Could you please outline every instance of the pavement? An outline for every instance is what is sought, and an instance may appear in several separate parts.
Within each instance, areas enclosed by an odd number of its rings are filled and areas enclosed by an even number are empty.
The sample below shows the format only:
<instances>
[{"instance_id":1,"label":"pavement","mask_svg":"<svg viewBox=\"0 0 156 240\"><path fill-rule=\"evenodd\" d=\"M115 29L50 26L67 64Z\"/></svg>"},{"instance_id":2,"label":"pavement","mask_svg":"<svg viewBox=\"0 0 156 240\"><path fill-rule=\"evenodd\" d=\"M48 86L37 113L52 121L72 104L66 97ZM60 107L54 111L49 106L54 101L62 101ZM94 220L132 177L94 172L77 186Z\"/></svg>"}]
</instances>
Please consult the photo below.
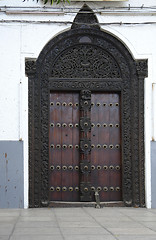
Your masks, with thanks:
<instances>
[{"instance_id":1,"label":"pavement","mask_svg":"<svg viewBox=\"0 0 156 240\"><path fill-rule=\"evenodd\" d=\"M133 208L117 207L104 207L99 209L88 207L78 208L56 208L34 209L0 209L0 240L94 240L115 240L113 239L122 240L156 240L156 209Z\"/></svg>"}]
</instances>

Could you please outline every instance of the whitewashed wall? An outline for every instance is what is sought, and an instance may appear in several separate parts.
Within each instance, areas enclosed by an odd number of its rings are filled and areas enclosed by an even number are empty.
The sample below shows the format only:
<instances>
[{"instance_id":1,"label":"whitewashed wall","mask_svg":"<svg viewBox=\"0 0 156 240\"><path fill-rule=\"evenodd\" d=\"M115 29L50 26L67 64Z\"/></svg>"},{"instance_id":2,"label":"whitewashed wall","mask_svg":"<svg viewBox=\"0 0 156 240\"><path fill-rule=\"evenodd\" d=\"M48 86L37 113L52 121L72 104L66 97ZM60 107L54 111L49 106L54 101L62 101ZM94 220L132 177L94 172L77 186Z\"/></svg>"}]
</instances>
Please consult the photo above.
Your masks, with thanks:
<instances>
[{"instance_id":1,"label":"whitewashed wall","mask_svg":"<svg viewBox=\"0 0 156 240\"><path fill-rule=\"evenodd\" d=\"M28 208L28 80L25 74L25 58L37 58L42 49L49 40L58 34L70 28L71 24L53 23L44 23L44 21L72 21L77 13L72 13L74 7L76 11L83 6L83 2L71 2L71 5L66 4L49 6L47 4L46 7L51 7L51 11L60 11L60 6L66 14L50 14L43 13L43 5L42 1L37 4L31 0L23 2L23 0L0 0L0 86L1 90L0 97L0 141L7 141L11 140L18 141L23 141L24 160L24 207ZM122 25L108 25L102 26L102 29L114 35L122 41L127 47L135 59L148 59L149 69L148 77L145 81L145 147L146 169L146 207L151 208L151 168L150 141L156 139L156 128L155 123L156 121L153 107L153 101L156 101L153 94L152 85L156 84L156 49L155 45L156 35L156 24ZM131 0L123 2L88 2L87 4L93 9L97 9L104 7L111 7L109 12L108 11L102 14L96 14L100 23L110 23L114 22L131 23L156 22L156 9L154 10L141 9L141 6L147 7L156 6L155 0ZM114 7L130 7L125 12L119 14L119 10L111 10ZM40 11L40 13L30 13L24 14L24 10L33 10ZM138 7L135 14L133 7ZM40 9L35 7L41 7Z\"/></svg>"}]
</instances>

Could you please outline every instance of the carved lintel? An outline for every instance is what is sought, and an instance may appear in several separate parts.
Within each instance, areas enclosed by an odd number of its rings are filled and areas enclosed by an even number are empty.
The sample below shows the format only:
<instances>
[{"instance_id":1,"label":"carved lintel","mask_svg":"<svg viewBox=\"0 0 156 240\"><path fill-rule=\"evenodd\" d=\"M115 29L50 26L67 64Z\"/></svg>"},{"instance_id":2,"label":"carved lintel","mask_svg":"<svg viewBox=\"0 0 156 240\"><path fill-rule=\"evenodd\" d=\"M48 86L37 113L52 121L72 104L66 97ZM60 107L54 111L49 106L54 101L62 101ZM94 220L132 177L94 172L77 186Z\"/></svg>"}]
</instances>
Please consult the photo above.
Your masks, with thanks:
<instances>
[{"instance_id":1,"label":"carved lintel","mask_svg":"<svg viewBox=\"0 0 156 240\"><path fill-rule=\"evenodd\" d=\"M32 75L36 73L36 60L26 60L25 65L25 72L27 76L28 76Z\"/></svg>"},{"instance_id":2,"label":"carved lintel","mask_svg":"<svg viewBox=\"0 0 156 240\"><path fill-rule=\"evenodd\" d=\"M148 60L136 60L136 67L138 75L138 76L143 78L148 76Z\"/></svg>"}]
</instances>

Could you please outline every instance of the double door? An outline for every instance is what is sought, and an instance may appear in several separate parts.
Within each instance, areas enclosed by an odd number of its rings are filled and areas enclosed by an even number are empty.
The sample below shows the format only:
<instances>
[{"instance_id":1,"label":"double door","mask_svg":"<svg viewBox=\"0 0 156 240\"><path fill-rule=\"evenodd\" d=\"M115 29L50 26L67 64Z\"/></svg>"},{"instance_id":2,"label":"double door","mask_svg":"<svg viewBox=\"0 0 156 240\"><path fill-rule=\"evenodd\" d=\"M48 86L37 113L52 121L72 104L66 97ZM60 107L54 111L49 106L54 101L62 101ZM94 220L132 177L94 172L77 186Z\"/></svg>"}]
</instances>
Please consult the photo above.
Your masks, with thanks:
<instances>
[{"instance_id":1,"label":"double door","mask_svg":"<svg viewBox=\"0 0 156 240\"><path fill-rule=\"evenodd\" d=\"M65 201L69 202L90 201L95 201L95 192L99 192L100 202L121 201L122 199L122 172L121 149L121 134L120 105L120 95L116 93L93 92L87 91L81 91L80 93L66 92L50 92L49 133L49 197L50 201Z\"/></svg>"}]
</instances>

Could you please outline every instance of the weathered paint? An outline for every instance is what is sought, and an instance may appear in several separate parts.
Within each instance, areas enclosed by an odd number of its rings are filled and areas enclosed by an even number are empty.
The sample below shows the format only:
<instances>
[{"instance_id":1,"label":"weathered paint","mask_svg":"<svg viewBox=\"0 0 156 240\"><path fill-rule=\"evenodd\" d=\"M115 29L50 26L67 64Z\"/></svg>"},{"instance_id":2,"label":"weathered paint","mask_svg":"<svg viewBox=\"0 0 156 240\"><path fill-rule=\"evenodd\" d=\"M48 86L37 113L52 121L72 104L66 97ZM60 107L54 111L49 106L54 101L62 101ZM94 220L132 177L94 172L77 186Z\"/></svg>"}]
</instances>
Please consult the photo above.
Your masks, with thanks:
<instances>
[{"instance_id":1,"label":"weathered paint","mask_svg":"<svg viewBox=\"0 0 156 240\"><path fill-rule=\"evenodd\" d=\"M23 208L24 206L24 184L23 177L24 179L23 172L23 142L15 141L0 141L0 208Z\"/></svg>"}]
</instances>

